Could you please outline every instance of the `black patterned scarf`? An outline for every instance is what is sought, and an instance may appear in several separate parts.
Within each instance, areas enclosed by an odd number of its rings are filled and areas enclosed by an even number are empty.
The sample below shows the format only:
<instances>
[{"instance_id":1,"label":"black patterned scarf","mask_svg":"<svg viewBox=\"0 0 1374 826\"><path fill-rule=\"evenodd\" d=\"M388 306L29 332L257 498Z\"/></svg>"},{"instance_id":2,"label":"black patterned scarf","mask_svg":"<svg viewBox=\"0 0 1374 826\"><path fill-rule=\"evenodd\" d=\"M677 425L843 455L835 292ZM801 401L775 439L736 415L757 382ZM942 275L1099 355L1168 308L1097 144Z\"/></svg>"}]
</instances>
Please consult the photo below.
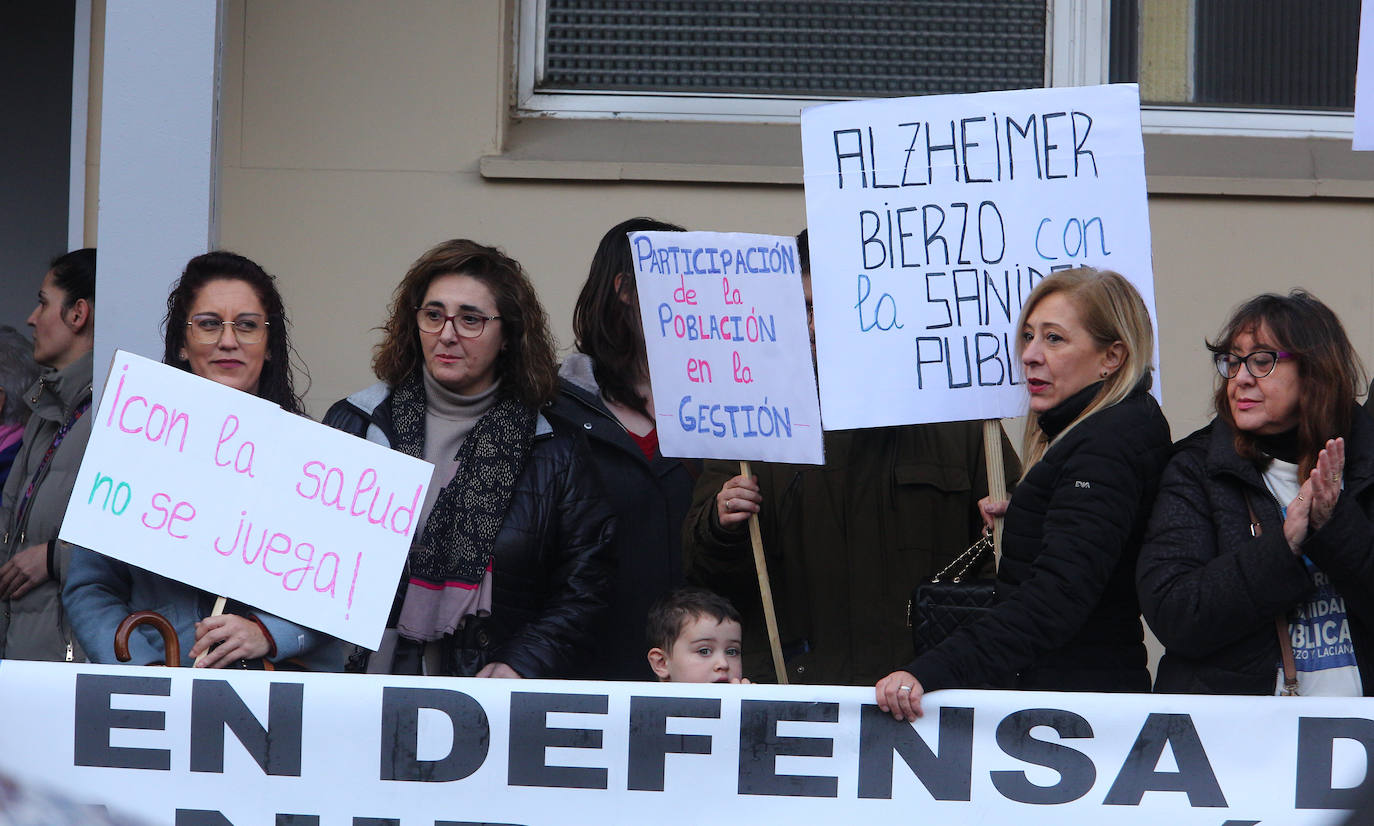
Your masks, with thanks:
<instances>
[{"instance_id":1,"label":"black patterned scarf","mask_svg":"<svg viewBox=\"0 0 1374 826\"><path fill-rule=\"evenodd\" d=\"M457 451L458 467L452 479L441 489L418 540L412 544L409 557L410 579L406 601L419 590L440 593L454 582L474 586L481 582L491 560L494 542L509 509L516 482L529 454L537 417L536 412L504 391L494 405L478 420ZM422 379L418 371L396 386L388 403L396 434L395 449L423 459L424 450L426 397ZM430 640L453 631L461 617L446 618L424 637Z\"/></svg>"}]
</instances>

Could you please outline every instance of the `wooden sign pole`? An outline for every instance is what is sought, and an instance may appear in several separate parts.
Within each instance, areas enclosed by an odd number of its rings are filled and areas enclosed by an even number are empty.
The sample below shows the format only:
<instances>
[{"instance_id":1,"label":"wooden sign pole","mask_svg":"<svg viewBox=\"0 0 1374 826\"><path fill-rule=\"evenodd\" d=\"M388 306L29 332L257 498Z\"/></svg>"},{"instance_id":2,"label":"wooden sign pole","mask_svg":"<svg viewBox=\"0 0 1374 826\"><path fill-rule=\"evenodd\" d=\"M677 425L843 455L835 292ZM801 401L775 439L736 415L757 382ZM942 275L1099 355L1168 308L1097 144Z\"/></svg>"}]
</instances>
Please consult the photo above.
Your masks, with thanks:
<instances>
[{"instance_id":1,"label":"wooden sign pole","mask_svg":"<svg viewBox=\"0 0 1374 826\"><path fill-rule=\"evenodd\" d=\"M777 620L758 519L758 513L753 513L748 520L750 537L771 652L778 684L788 684L787 675L781 649ZM740 461L741 476L752 477L749 461Z\"/></svg>"},{"instance_id":2,"label":"wooden sign pole","mask_svg":"<svg viewBox=\"0 0 1374 826\"><path fill-rule=\"evenodd\" d=\"M223 614L227 602L227 598L223 596L218 596L210 616L219 616ZM195 659L195 664L198 664L209 653L210 649L208 649Z\"/></svg>"},{"instance_id":3,"label":"wooden sign pole","mask_svg":"<svg viewBox=\"0 0 1374 826\"><path fill-rule=\"evenodd\" d=\"M989 495L993 501L1002 501L1007 499L1007 491L1002 449L1002 432L1000 420L992 419L983 421L983 437ZM995 558L1000 565L1003 519L1000 515L994 519L993 536Z\"/></svg>"}]
</instances>

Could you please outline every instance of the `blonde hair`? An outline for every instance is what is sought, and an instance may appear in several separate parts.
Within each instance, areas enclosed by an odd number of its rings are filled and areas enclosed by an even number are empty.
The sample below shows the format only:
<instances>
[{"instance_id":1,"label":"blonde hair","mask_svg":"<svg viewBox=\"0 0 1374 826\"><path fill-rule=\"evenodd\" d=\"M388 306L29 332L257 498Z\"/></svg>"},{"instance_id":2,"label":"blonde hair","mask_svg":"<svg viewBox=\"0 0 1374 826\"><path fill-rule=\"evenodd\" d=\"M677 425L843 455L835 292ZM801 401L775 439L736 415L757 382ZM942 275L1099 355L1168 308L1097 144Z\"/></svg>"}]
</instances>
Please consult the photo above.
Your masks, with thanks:
<instances>
[{"instance_id":1,"label":"blonde hair","mask_svg":"<svg viewBox=\"0 0 1374 826\"><path fill-rule=\"evenodd\" d=\"M1105 349L1119 341L1125 349L1125 357L1119 368L1104 379L1102 389L1077 417L1055 437L1055 441L1088 417L1125 399L1152 370L1153 330L1149 313L1141 296L1131 283L1117 272L1082 267L1055 273L1041 281L1028 296L1018 320L1016 354L1019 361L1027 344L1020 332L1026 328L1029 317L1039 303L1051 295L1063 294L1072 301L1087 332ZM1026 473L1038 462L1053 442L1042 432L1038 413L1029 410L1026 420L1022 451Z\"/></svg>"}]
</instances>

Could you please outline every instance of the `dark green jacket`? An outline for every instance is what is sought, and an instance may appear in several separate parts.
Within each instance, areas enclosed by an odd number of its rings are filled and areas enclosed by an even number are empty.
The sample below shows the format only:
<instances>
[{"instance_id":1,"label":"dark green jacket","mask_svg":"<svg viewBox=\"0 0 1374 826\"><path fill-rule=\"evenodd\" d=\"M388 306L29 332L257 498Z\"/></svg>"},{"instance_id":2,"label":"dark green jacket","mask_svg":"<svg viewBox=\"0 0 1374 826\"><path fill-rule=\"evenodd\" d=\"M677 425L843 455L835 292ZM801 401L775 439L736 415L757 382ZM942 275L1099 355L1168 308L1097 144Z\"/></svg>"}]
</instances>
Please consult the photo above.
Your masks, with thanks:
<instances>
[{"instance_id":1,"label":"dark green jacket","mask_svg":"<svg viewBox=\"0 0 1374 826\"><path fill-rule=\"evenodd\" d=\"M825 466L753 463L764 499L760 523L790 682L869 685L912 657L906 613L911 588L966 549L982 530L976 502L988 493L980 421L831 432L825 433ZM746 525L727 531L716 520L714 498L725 482L740 472L738 462L709 461L695 488L692 510L684 528L684 553L689 579L731 597L745 616L745 675L761 681L775 681ZM1003 454L1009 486L1020 474L1016 453L1003 436Z\"/></svg>"}]
</instances>

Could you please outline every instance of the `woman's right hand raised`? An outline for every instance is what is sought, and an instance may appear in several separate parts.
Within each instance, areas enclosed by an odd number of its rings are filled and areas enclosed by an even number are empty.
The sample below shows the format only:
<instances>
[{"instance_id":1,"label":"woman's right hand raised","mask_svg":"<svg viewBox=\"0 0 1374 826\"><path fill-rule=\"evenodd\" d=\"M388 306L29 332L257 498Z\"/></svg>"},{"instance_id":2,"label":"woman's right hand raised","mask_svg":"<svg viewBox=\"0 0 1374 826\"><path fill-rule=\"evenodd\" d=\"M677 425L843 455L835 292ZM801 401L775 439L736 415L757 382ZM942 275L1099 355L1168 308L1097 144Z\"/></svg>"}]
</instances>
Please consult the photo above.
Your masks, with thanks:
<instances>
[{"instance_id":1,"label":"woman's right hand raised","mask_svg":"<svg viewBox=\"0 0 1374 826\"><path fill-rule=\"evenodd\" d=\"M993 500L989 495L979 500L978 508L986 529L990 531L994 528L994 519L1005 515L1010 500Z\"/></svg>"},{"instance_id":2,"label":"woman's right hand raised","mask_svg":"<svg viewBox=\"0 0 1374 826\"><path fill-rule=\"evenodd\" d=\"M716 496L716 513L719 524L724 527L731 527L744 523L751 515L759 512L763 500L756 477L748 477L739 475L727 480Z\"/></svg>"},{"instance_id":3,"label":"woman's right hand raised","mask_svg":"<svg viewBox=\"0 0 1374 826\"><path fill-rule=\"evenodd\" d=\"M1309 525L1313 493L1311 479L1301 485L1298 496L1286 506L1283 528L1283 532L1291 552L1296 555L1302 555L1301 546L1309 531Z\"/></svg>"}]
</instances>

